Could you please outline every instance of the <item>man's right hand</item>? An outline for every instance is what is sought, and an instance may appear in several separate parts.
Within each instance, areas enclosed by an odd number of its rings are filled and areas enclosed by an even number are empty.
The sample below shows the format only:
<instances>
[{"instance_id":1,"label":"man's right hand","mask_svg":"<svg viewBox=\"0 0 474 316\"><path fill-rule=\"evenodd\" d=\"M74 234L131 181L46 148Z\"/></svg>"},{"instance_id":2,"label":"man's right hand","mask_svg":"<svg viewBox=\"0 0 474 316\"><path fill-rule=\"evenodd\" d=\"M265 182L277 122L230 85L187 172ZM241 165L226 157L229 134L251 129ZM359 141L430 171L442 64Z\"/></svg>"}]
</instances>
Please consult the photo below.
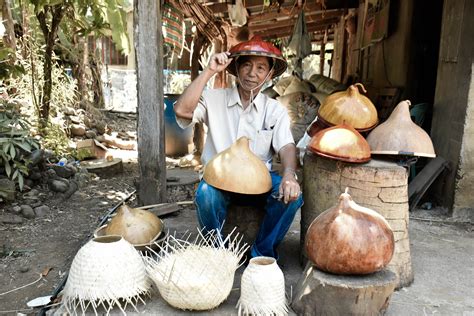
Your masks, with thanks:
<instances>
[{"instance_id":1,"label":"man's right hand","mask_svg":"<svg viewBox=\"0 0 474 316\"><path fill-rule=\"evenodd\" d=\"M233 58L229 58L230 54L229 52L224 52L222 53L218 53L211 56L209 63L207 68L211 71L215 73L221 72L221 71L225 70L227 66L231 63L232 59Z\"/></svg>"}]
</instances>

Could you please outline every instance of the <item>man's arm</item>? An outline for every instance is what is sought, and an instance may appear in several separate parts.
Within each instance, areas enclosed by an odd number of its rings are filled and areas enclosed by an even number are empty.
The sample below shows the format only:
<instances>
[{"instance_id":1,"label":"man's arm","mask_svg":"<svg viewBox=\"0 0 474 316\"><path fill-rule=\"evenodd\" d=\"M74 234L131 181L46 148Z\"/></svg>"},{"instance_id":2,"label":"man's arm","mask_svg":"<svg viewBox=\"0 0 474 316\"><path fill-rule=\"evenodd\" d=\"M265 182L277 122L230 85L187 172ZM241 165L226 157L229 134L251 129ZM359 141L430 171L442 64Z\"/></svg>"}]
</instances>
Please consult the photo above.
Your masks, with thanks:
<instances>
[{"instance_id":1,"label":"man's arm","mask_svg":"<svg viewBox=\"0 0 474 316\"><path fill-rule=\"evenodd\" d=\"M283 167L283 174L282 179L279 190L281 195L282 195L285 203L296 200L299 196L301 192L300 187L295 177L296 166L297 166L296 148L294 144L290 143L282 147L279 152L280 157Z\"/></svg>"},{"instance_id":2,"label":"man's arm","mask_svg":"<svg viewBox=\"0 0 474 316\"><path fill-rule=\"evenodd\" d=\"M202 93L207 83L212 76L217 73L224 70L230 63L233 59L228 58L229 54L228 52L223 52L225 53L214 54L211 58L208 66L204 70L185 90L178 99L174 106L175 115L179 118L192 120L194 111L197 106Z\"/></svg>"}]
</instances>

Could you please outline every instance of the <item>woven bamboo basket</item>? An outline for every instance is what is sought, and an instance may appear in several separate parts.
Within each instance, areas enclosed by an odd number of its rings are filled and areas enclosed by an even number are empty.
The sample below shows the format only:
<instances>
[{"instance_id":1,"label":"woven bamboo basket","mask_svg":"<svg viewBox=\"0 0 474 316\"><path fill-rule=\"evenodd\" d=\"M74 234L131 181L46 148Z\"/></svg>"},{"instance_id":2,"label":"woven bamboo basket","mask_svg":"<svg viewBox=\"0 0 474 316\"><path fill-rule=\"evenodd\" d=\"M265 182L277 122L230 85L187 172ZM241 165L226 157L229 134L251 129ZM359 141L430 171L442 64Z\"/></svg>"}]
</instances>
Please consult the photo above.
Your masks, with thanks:
<instances>
[{"instance_id":1,"label":"woven bamboo basket","mask_svg":"<svg viewBox=\"0 0 474 316\"><path fill-rule=\"evenodd\" d=\"M135 248L120 236L111 235L92 239L79 250L72 263L67 281L63 291L63 306L68 314L76 314L80 309L80 313L85 314L91 307L97 315L99 307L104 308L107 315L115 305L124 313L127 305L131 305L136 310L137 301L144 303L142 296L148 294L152 282L147 276L144 263Z\"/></svg>"},{"instance_id":2,"label":"woven bamboo basket","mask_svg":"<svg viewBox=\"0 0 474 316\"><path fill-rule=\"evenodd\" d=\"M288 307L285 294L285 283L283 273L277 264L275 259L270 257L256 257L251 259L248 266L243 273L241 281L241 295L237 305L239 315L288 315Z\"/></svg>"},{"instance_id":3,"label":"woven bamboo basket","mask_svg":"<svg viewBox=\"0 0 474 316\"><path fill-rule=\"evenodd\" d=\"M231 238L234 231L224 240L213 232L204 236L200 234L199 238L193 242L176 238L171 235L159 247L161 251L157 253L152 250L153 256L144 256L147 272L156 285L163 299L175 308L186 310L210 310L220 305L229 295L233 284L235 272L243 255L248 248L246 244L241 245L242 238L237 234Z\"/></svg>"}]
</instances>

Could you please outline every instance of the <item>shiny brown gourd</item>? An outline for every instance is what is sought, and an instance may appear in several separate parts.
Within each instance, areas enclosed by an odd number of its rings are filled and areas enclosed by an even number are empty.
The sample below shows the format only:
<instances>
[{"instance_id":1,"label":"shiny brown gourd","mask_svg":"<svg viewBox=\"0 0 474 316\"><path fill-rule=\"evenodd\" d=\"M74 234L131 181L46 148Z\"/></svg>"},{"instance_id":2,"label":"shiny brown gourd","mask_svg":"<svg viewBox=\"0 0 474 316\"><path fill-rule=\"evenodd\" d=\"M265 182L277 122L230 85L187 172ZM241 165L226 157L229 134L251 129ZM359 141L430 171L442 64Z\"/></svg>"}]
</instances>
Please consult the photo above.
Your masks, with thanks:
<instances>
[{"instance_id":1,"label":"shiny brown gourd","mask_svg":"<svg viewBox=\"0 0 474 316\"><path fill-rule=\"evenodd\" d=\"M153 241L155 237L157 237L162 230L162 223L156 215L148 211L139 209L131 208L124 204L118 210L116 214L106 226L106 235L119 235L129 242L133 245L138 245L147 244Z\"/></svg>"},{"instance_id":2,"label":"shiny brown gourd","mask_svg":"<svg viewBox=\"0 0 474 316\"><path fill-rule=\"evenodd\" d=\"M356 204L348 193L346 188L346 192L341 194L337 205L320 214L311 224L306 235L306 250L308 257L318 269L335 274L369 274L383 269L390 261L393 255L395 243L393 233L388 223L381 215L374 211Z\"/></svg>"}]
</instances>

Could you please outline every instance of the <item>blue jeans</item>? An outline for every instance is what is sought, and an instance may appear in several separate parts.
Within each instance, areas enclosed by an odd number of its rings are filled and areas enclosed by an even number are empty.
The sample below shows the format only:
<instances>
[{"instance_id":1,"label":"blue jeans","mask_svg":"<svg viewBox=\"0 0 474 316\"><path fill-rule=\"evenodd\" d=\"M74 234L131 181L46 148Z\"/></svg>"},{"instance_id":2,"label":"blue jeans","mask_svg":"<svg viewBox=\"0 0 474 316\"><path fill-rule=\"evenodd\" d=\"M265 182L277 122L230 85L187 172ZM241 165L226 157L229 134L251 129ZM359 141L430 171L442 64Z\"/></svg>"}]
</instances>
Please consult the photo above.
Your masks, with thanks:
<instances>
[{"instance_id":1,"label":"blue jeans","mask_svg":"<svg viewBox=\"0 0 474 316\"><path fill-rule=\"evenodd\" d=\"M296 200L286 204L273 196L278 196L279 188L282 177L275 172L271 172L272 186L271 191L265 194L257 195L249 195L233 193L228 191L218 189L208 184L202 179L197 190L195 200L198 220L201 227L206 232L212 230L220 231L226 218L227 213L227 209L230 203L239 205L254 206L264 208L265 214L255 241L251 248L251 256L270 256L278 259L276 248L283 239L289 228L294 218L297 211L303 204L303 200L302 195Z\"/></svg>"}]
</instances>

